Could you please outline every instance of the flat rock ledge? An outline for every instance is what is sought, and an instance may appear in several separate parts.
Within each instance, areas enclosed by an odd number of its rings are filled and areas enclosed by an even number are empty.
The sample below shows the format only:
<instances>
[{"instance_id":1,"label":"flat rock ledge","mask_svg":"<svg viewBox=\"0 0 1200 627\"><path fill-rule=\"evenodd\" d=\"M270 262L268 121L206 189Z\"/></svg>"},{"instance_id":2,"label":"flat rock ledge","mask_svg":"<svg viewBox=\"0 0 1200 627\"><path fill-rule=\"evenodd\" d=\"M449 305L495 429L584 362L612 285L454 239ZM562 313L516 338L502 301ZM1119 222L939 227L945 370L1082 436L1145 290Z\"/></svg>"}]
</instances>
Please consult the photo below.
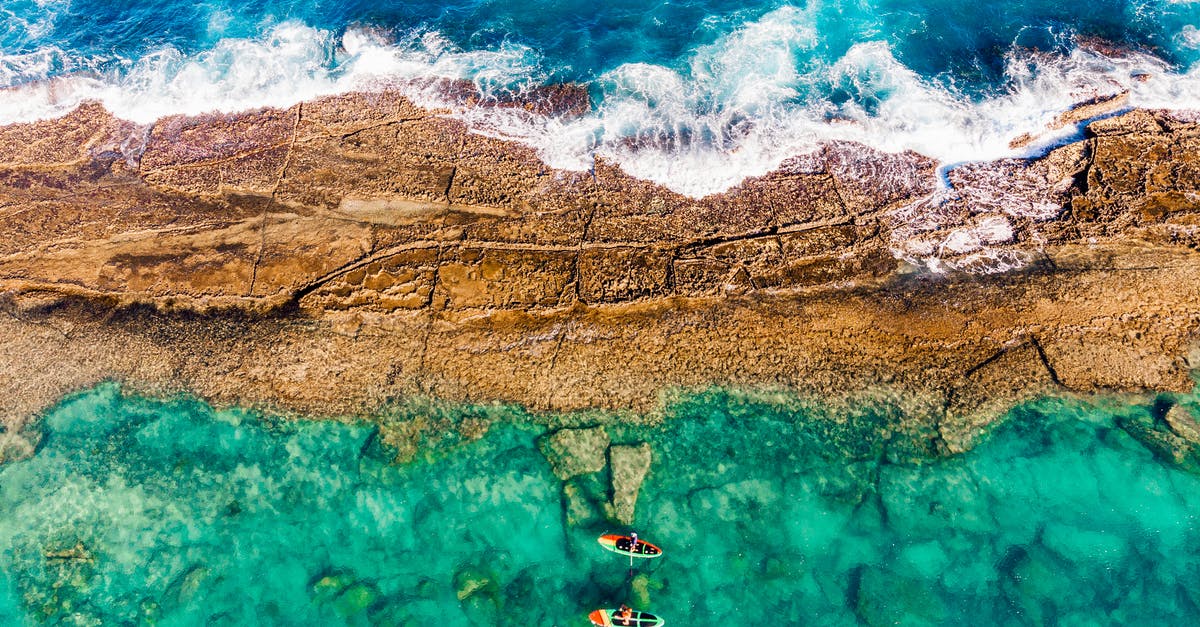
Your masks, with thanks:
<instances>
[{"instance_id":1,"label":"flat rock ledge","mask_svg":"<svg viewBox=\"0 0 1200 627\"><path fill-rule=\"evenodd\" d=\"M60 119L0 128L0 386L6 451L25 450L29 420L68 392L113 378L145 392L187 390L214 402L320 415L367 413L412 394L467 401L503 400L557 413L593 408L652 413L670 391L726 386L835 398L870 391L921 408L910 418L931 427L945 451L962 451L1012 403L1045 392L1188 391L1200 359L1200 127L1197 115L1138 110L1090 123L1081 139L1035 159L968 164L947 173L952 189L937 189L934 161L913 153L885 154L857 145L832 142L724 193L696 200L632 177L600 158L591 172L555 171L524 146L472 134L460 123L418 108L396 94L341 95L282 109L162 119L142 128L89 104Z\"/></svg>"}]
</instances>

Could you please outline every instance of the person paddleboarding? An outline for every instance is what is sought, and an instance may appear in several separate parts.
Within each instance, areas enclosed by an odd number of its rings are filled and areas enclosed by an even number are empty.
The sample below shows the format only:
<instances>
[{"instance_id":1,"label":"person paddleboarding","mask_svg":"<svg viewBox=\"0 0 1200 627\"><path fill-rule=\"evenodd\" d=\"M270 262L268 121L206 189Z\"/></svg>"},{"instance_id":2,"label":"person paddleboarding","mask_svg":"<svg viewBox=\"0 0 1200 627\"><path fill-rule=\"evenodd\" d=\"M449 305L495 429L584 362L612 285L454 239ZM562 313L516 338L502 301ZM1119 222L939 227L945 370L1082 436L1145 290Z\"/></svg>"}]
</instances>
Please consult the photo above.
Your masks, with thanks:
<instances>
[{"instance_id":1,"label":"person paddleboarding","mask_svg":"<svg viewBox=\"0 0 1200 627\"><path fill-rule=\"evenodd\" d=\"M665 624L665 620L648 612L635 610L622 603L619 609L598 609L589 614L589 618L592 624L598 627L661 627Z\"/></svg>"},{"instance_id":2,"label":"person paddleboarding","mask_svg":"<svg viewBox=\"0 0 1200 627\"><path fill-rule=\"evenodd\" d=\"M607 550L633 558L655 558L662 555L662 550L655 545L640 539L635 531L628 536L613 534L606 534L599 537L598 542Z\"/></svg>"}]
</instances>

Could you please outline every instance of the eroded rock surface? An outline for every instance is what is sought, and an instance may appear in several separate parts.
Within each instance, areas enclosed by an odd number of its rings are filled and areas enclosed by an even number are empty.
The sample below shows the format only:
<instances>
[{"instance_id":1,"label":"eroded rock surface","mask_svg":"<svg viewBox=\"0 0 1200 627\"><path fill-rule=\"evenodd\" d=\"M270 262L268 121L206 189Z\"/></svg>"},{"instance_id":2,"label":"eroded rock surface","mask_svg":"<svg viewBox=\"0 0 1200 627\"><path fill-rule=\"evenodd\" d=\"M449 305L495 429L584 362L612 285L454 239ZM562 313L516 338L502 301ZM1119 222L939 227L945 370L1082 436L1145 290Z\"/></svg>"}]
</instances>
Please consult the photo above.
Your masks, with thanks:
<instances>
[{"instance_id":1,"label":"eroded rock surface","mask_svg":"<svg viewBox=\"0 0 1200 627\"><path fill-rule=\"evenodd\" d=\"M62 119L0 128L0 388L10 431L68 391L111 378L153 390L186 389L216 401L319 413L366 412L408 393L453 399L517 401L538 410L653 409L665 389L725 385L778 388L830 396L871 387L932 402L940 410L915 418L935 425L950 450L960 450L1007 403L1046 390L1186 390L1200 321L1200 128L1193 116L1140 110L1091 123L1084 138L1037 159L970 164L948 172L949 190L937 190L934 162L917 154L885 154L853 144L831 143L724 193L696 200L632 177L600 158L591 172L554 171L521 145L472 134L462 125L387 93L342 95L290 107L237 114L166 118L142 129L89 104ZM925 264L966 272L930 276Z\"/></svg>"}]
</instances>

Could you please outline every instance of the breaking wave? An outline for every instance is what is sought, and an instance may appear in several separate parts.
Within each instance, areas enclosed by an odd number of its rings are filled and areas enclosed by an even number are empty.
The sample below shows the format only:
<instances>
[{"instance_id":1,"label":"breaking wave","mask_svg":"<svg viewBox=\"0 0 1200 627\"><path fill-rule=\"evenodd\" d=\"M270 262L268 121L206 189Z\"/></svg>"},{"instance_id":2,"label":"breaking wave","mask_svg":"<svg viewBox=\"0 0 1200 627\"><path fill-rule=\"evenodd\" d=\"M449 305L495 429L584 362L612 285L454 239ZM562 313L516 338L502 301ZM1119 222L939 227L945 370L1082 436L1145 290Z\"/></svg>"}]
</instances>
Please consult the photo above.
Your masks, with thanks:
<instances>
[{"instance_id":1,"label":"breaking wave","mask_svg":"<svg viewBox=\"0 0 1200 627\"><path fill-rule=\"evenodd\" d=\"M1044 51L1012 42L1003 52L999 80L968 85L955 72L923 73L904 63L895 42L885 37L851 43L838 53L822 30L828 7L815 3L806 8L782 6L732 28L667 63L626 62L593 74L585 81L593 97L592 110L581 116L548 116L511 108L454 108L454 114L482 133L515 139L535 146L550 166L587 170L597 154L613 158L632 174L696 197L721 191L830 139L854 140L887 151L913 150L949 163L1025 154L1077 132L1075 126L1053 122L1075 103L1125 94L1118 107L1200 108L1200 64L1171 63L1146 50L1081 40L1068 30L1052 34L1060 50ZM438 31L419 28L402 32L358 25L337 32L292 20L273 25L258 36L217 38L207 49L189 52L167 43L136 58L80 57L53 45L0 56L0 122L16 122L61 116L86 100L98 100L120 117L147 124L165 115L278 107L342 92L401 89L426 106L455 106L413 79L444 78L471 80L484 94L514 93L570 75L559 61L514 38L478 50L460 47ZM1198 49L1195 26L1188 24L1172 36L1176 52ZM25 24L25 34L52 26Z\"/></svg>"}]
</instances>

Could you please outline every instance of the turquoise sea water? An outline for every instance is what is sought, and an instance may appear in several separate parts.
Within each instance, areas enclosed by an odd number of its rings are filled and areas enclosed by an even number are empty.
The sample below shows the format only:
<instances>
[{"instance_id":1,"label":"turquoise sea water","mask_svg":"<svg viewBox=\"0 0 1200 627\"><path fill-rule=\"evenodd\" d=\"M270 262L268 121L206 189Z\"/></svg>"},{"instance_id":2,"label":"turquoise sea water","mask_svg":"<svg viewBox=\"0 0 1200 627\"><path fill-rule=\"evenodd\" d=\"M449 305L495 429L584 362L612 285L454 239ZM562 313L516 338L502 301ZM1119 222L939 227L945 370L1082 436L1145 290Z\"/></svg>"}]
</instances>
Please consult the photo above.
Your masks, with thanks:
<instances>
[{"instance_id":1,"label":"turquoise sea water","mask_svg":"<svg viewBox=\"0 0 1200 627\"><path fill-rule=\"evenodd\" d=\"M1099 0L1083 4L1052 0L999 0L982 4L949 0L774 0L546 1L488 0L202 1L0 0L0 123L59 116L86 100L98 100L122 117L148 124L162 115L289 105L328 93L399 88L426 104L446 105L436 95L413 87L410 80L441 77L471 80L488 95L550 82L575 81L589 87L593 111L579 119L546 118L517 111L459 111L474 129L531 143L552 166L586 170L597 153L617 160L632 173L696 196L719 191L831 139L849 139L887 150L915 149L949 163L1015 154L1008 141L1023 133L1042 133L1053 118L1076 102L1128 91L1130 106L1200 109L1200 3L1193 0Z\"/></svg>"},{"instance_id":2,"label":"turquoise sea water","mask_svg":"<svg viewBox=\"0 0 1200 627\"><path fill-rule=\"evenodd\" d=\"M628 562L601 550L594 537L605 531L623 531L597 514L609 488L607 470L573 480L579 499L568 522L563 487L536 446L544 419L513 408L435 406L385 419L394 429L411 420L448 425L497 420L478 440L432 433L400 462L370 423L286 422L244 411L216 411L195 399L139 399L108 385L69 398L44 417L42 444L33 458L0 467L0 624L117 624L584 625L589 610L624 602L657 612L674 625L921 624L1194 624L1200 617L1200 476L1152 452L1129 433L1154 422L1161 402L1050 399L1021 406L972 452L948 459L929 457L926 434L904 432L898 408L868 405L835 419L814 405L751 398L719 391L694 395L670 408L661 427L607 427L614 443L647 441L653 446L653 464L639 498L635 528L667 551L663 558L637 565L631 582Z\"/></svg>"}]
</instances>

